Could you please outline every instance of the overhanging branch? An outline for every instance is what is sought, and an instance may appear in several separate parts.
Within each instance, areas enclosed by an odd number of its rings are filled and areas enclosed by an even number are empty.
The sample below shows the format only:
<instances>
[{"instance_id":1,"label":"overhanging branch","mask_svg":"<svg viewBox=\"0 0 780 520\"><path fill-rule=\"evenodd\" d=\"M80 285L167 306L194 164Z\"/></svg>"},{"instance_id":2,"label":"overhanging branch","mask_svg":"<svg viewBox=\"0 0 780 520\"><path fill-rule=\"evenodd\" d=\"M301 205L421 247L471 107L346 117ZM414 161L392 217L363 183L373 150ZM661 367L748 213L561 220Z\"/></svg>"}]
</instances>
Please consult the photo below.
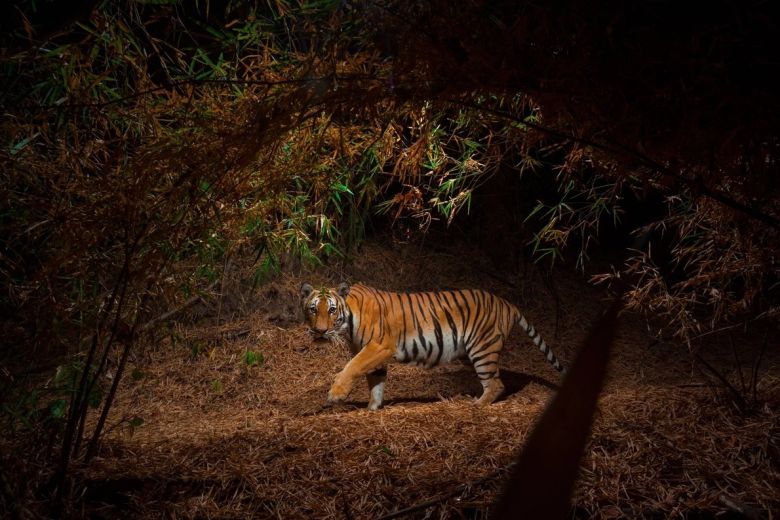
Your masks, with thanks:
<instances>
[{"instance_id":1,"label":"overhanging branch","mask_svg":"<svg viewBox=\"0 0 780 520\"><path fill-rule=\"evenodd\" d=\"M673 171L649 157L637 151L619 143L602 143L584 137L580 137L557 130L535 123L527 121L522 118L503 111L460 100L448 99L443 99L444 102L489 113L507 120L520 123L540 132L562 139L568 140L600 150L616 156L630 157L655 173L672 178L686 185L698 193L744 214L776 229L780 229L780 221L773 216L738 201L718 190L709 188L699 179L690 179Z\"/></svg>"}]
</instances>

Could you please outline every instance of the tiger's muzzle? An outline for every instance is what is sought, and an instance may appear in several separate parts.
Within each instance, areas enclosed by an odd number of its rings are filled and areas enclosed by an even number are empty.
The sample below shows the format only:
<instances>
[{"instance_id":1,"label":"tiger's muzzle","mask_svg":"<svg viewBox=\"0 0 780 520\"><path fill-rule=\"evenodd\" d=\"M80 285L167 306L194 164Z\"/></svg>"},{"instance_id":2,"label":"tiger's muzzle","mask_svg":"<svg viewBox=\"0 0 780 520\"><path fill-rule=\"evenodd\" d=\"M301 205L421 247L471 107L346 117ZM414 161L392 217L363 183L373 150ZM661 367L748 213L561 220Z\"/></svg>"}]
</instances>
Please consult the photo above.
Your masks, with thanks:
<instances>
[{"instance_id":1,"label":"tiger's muzzle","mask_svg":"<svg viewBox=\"0 0 780 520\"><path fill-rule=\"evenodd\" d=\"M343 332L339 329L334 328L323 330L309 327L308 330L309 335L317 342L321 342L326 341L340 346L346 342Z\"/></svg>"}]
</instances>

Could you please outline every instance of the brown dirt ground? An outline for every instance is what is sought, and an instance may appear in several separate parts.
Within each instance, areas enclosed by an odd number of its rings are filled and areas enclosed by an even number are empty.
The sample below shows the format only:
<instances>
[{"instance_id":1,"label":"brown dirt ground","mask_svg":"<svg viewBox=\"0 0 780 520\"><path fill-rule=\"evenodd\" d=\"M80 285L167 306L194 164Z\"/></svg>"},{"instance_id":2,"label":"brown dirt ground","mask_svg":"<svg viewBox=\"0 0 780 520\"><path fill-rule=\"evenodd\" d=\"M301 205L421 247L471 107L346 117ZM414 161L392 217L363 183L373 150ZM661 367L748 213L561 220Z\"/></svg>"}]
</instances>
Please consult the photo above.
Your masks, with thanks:
<instances>
[{"instance_id":1,"label":"brown dirt ground","mask_svg":"<svg viewBox=\"0 0 780 520\"><path fill-rule=\"evenodd\" d=\"M558 376L524 336L515 331L500 362L508 396L486 409L471 405L481 388L470 367L456 363L429 371L400 365L390 366L384 410L368 412L366 385L357 386L346 405L333 408L322 407L331 380L348 359L347 353L329 344L313 344L294 318L295 296L303 276L287 275L258 291L248 311L215 324L213 318L179 326L138 351L121 387L100 454L86 473L89 516L213 518L377 518L419 502L455 493L431 507L416 510L410 517L481 518L500 490L504 475L532 425L559 384ZM583 464L572 515L585 518L684 517L707 518L736 507L763 512L780 510L780 428L776 422L780 382L777 349L768 349L758 394L763 404L749 416L738 415L690 364L686 346L651 340L644 319L625 315L617 339L610 377ZM532 265L515 288L495 277L479 252L463 246L430 248L370 243L349 273L320 271L313 281L320 284L344 277L383 288L402 290L462 287L483 287L516 302L564 361L570 361L606 298L574 273L556 273L554 289L559 305ZM263 353L263 366L247 367L243 360L247 349ZM127 420L138 417L144 422L132 427ZM753 346L744 345L746 363ZM713 345L710 352L729 358Z\"/></svg>"}]
</instances>

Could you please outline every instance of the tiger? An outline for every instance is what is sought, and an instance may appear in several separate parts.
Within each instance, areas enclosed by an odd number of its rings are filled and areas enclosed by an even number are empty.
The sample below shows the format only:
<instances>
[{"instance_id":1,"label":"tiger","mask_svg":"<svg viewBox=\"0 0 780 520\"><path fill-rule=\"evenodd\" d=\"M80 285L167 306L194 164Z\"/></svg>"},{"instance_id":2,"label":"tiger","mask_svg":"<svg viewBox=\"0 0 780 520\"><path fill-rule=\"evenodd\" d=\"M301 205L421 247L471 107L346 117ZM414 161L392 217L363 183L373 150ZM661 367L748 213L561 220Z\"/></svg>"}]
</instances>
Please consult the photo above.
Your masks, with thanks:
<instances>
[{"instance_id":1,"label":"tiger","mask_svg":"<svg viewBox=\"0 0 780 520\"><path fill-rule=\"evenodd\" d=\"M366 376L369 388L368 410L377 410L382 406L388 363L395 362L413 364L429 368L461 358L467 358L473 366L482 386L482 394L475 402L479 405L490 405L501 395L505 388L499 376L498 358L505 341L515 324L519 324L556 370L565 374L564 367L550 348L516 306L502 298L483 290L452 290L410 293L382 291L365 285L341 283L337 288L315 289L310 283L303 283L300 289L300 300L309 334L315 339L325 339L337 344L347 343L353 357L336 376L328 392L326 403L333 404L346 400L357 377Z\"/></svg>"}]
</instances>

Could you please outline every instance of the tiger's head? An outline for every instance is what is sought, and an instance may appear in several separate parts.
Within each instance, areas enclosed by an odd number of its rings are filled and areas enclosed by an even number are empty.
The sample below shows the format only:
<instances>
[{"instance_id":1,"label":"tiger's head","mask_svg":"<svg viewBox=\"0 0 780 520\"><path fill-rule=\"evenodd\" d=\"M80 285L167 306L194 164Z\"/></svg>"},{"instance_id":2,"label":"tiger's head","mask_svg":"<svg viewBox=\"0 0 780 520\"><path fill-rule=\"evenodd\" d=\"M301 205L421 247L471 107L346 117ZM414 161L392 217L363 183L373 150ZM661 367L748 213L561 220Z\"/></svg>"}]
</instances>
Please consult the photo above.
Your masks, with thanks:
<instances>
[{"instance_id":1,"label":"tiger's head","mask_svg":"<svg viewBox=\"0 0 780 520\"><path fill-rule=\"evenodd\" d=\"M304 283L301 287L300 293L301 303L305 321L308 326L310 334L316 339L325 339L337 343L342 343L348 328L348 317L349 309L345 300L349 292L349 284L341 283L337 289L314 289L309 283Z\"/></svg>"}]
</instances>

